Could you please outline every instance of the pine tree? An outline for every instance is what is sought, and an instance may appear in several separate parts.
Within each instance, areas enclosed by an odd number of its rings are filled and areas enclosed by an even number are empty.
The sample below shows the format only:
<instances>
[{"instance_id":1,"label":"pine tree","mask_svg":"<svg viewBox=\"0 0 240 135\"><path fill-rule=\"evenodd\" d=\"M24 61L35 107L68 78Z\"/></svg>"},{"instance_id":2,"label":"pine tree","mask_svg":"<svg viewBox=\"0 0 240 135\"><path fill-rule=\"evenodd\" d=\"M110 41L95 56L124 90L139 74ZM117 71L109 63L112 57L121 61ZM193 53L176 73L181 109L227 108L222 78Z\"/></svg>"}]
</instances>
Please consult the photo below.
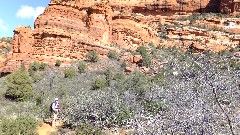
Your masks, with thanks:
<instances>
[{"instance_id":1,"label":"pine tree","mask_svg":"<svg viewBox=\"0 0 240 135\"><path fill-rule=\"evenodd\" d=\"M25 101L30 99L33 95L32 82L30 77L28 73L25 69L26 68L21 68L20 70L16 71L13 73L7 76L6 80L5 81L5 85L7 88L7 90L5 94L5 97L8 98L18 101Z\"/></svg>"}]
</instances>

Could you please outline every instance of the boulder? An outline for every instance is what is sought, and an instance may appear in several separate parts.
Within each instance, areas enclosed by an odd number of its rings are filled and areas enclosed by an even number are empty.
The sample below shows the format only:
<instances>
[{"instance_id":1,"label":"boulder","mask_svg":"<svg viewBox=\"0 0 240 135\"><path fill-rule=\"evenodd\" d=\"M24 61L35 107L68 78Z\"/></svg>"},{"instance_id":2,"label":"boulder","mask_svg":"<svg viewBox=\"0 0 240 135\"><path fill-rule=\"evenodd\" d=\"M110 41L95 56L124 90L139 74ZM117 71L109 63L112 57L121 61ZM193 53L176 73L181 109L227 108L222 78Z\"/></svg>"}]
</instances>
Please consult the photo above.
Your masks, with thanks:
<instances>
[{"instance_id":1,"label":"boulder","mask_svg":"<svg viewBox=\"0 0 240 135\"><path fill-rule=\"evenodd\" d=\"M133 63L137 63L142 62L142 56L140 55L134 55L133 58Z\"/></svg>"},{"instance_id":2,"label":"boulder","mask_svg":"<svg viewBox=\"0 0 240 135\"><path fill-rule=\"evenodd\" d=\"M133 72L134 70L134 68L130 67L125 67L125 72Z\"/></svg>"}]
</instances>

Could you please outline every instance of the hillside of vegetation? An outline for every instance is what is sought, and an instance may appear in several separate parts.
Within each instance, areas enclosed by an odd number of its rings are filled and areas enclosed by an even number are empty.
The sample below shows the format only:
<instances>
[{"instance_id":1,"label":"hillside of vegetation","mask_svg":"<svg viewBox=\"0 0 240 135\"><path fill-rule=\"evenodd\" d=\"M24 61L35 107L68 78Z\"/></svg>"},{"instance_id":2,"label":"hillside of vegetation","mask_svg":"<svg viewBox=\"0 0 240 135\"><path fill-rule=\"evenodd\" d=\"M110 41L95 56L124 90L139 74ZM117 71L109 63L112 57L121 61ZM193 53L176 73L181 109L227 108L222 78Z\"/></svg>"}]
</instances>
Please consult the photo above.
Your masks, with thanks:
<instances>
[{"instance_id":1,"label":"hillside of vegetation","mask_svg":"<svg viewBox=\"0 0 240 135\"><path fill-rule=\"evenodd\" d=\"M145 73L141 72L139 67L136 67L134 72L124 72L124 68L126 64L114 59L113 55L108 59L101 59L94 55L94 52L88 54L87 61L79 61L72 63L70 67L60 68L62 61L58 61L55 66L37 62L33 62L28 70L22 65L18 71L0 78L0 102L1 106L0 111L0 133L5 134L35 134L37 125L43 123L45 119L49 118L49 106L55 97L59 98L62 108L61 118L65 125L54 133L65 134L65 133L80 134L112 134L115 132L120 132L128 134L239 134L240 124L239 122L240 118L240 66L239 57L233 54L240 50L240 45L234 49L217 53L207 51L197 54L190 49L186 51L173 47L168 48L148 46L141 46L135 51L130 53L145 55L143 58L153 59L163 64L159 67L156 72L149 71ZM149 67L154 66L150 63Z\"/></svg>"}]
</instances>

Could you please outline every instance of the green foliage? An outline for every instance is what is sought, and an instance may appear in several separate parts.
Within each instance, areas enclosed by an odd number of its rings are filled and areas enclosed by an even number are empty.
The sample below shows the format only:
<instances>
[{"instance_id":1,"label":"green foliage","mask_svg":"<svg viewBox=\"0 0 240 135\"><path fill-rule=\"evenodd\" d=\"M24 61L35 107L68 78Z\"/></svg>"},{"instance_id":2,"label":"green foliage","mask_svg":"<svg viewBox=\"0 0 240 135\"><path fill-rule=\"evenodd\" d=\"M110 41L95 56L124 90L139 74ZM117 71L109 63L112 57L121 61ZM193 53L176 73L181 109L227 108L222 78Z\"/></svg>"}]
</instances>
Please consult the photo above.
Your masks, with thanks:
<instances>
[{"instance_id":1,"label":"green foliage","mask_svg":"<svg viewBox=\"0 0 240 135\"><path fill-rule=\"evenodd\" d=\"M79 73L83 73L86 72L86 68L87 68L86 64L83 62L79 62L78 65L78 71Z\"/></svg>"},{"instance_id":2,"label":"green foliage","mask_svg":"<svg viewBox=\"0 0 240 135\"><path fill-rule=\"evenodd\" d=\"M125 61L123 61L120 66L122 67L120 68L126 68L127 65Z\"/></svg>"},{"instance_id":3,"label":"green foliage","mask_svg":"<svg viewBox=\"0 0 240 135\"><path fill-rule=\"evenodd\" d=\"M124 80L125 79L125 75L122 73L116 73L113 78L113 80Z\"/></svg>"},{"instance_id":4,"label":"green foliage","mask_svg":"<svg viewBox=\"0 0 240 135\"><path fill-rule=\"evenodd\" d=\"M41 80L42 78L43 77L35 72L39 70L42 71L44 71L46 69L47 65L46 63L41 63L34 61L34 62L30 64L28 72L29 72L29 74L32 78L33 82L36 82Z\"/></svg>"},{"instance_id":5,"label":"green foliage","mask_svg":"<svg viewBox=\"0 0 240 135\"><path fill-rule=\"evenodd\" d=\"M20 116L15 119L3 119L0 127L0 133L7 135L37 135L36 128L38 124L37 120L28 116L27 117L23 116Z\"/></svg>"},{"instance_id":6,"label":"green foliage","mask_svg":"<svg viewBox=\"0 0 240 135\"><path fill-rule=\"evenodd\" d=\"M169 77L169 73L173 72L169 69L161 69L152 79L151 81L156 84L161 85L159 86L164 86L168 84L168 79L166 77L167 74Z\"/></svg>"},{"instance_id":7,"label":"green foliage","mask_svg":"<svg viewBox=\"0 0 240 135\"><path fill-rule=\"evenodd\" d=\"M151 63L151 58L147 53L142 55L143 62L143 66L150 67Z\"/></svg>"},{"instance_id":8,"label":"green foliage","mask_svg":"<svg viewBox=\"0 0 240 135\"><path fill-rule=\"evenodd\" d=\"M98 56L95 51L91 51L87 53L86 57L88 61L93 62L97 62L99 60Z\"/></svg>"},{"instance_id":9,"label":"green foliage","mask_svg":"<svg viewBox=\"0 0 240 135\"><path fill-rule=\"evenodd\" d=\"M96 90L105 88L107 86L106 81L106 80L101 78L97 78L93 84L92 87L93 90Z\"/></svg>"},{"instance_id":10,"label":"green foliage","mask_svg":"<svg viewBox=\"0 0 240 135\"><path fill-rule=\"evenodd\" d=\"M76 74L76 73L74 69L68 69L64 70L65 79L66 78L72 78L77 75Z\"/></svg>"},{"instance_id":11,"label":"green foliage","mask_svg":"<svg viewBox=\"0 0 240 135\"><path fill-rule=\"evenodd\" d=\"M137 53L138 51L141 55L143 60L143 66L149 67L151 64L151 58L149 54L147 52L147 48L144 46L139 46L136 51Z\"/></svg>"},{"instance_id":12,"label":"green foliage","mask_svg":"<svg viewBox=\"0 0 240 135\"><path fill-rule=\"evenodd\" d=\"M45 63L41 63L34 61L34 62L30 64L29 68L29 72L31 76L33 72L40 70L41 71L45 71L47 66L47 64Z\"/></svg>"},{"instance_id":13,"label":"green foliage","mask_svg":"<svg viewBox=\"0 0 240 135\"><path fill-rule=\"evenodd\" d=\"M167 105L165 103L161 102L159 102L151 100L145 100L144 105L144 110L148 112L153 115L157 115L156 114L160 112L158 111L163 111L167 110Z\"/></svg>"},{"instance_id":14,"label":"green foliage","mask_svg":"<svg viewBox=\"0 0 240 135\"><path fill-rule=\"evenodd\" d=\"M228 61L230 62L230 67L236 70L240 70L240 62L235 61L233 60Z\"/></svg>"},{"instance_id":15,"label":"green foliage","mask_svg":"<svg viewBox=\"0 0 240 135\"><path fill-rule=\"evenodd\" d=\"M12 37L2 37L1 39L0 37L0 42L2 42L11 43L13 39Z\"/></svg>"},{"instance_id":16,"label":"green foliage","mask_svg":"<svg viewBox=\"0 0 240 135\"><path fill-rule=\"evenodd\" d=\"M6 97L11 99L19 101L28 100L32 97L33 93L32 84L31 79L28 73L23 69L24 70L19 70L7 76L6 81L5 79L5 84L7 88L7 90L5 94Z\"/></svg>"},{"instance_id":17,"label":"green foliage","mask_svg":"<svg viewBox=\"0 0 240 135\"><path fill-rule=\"evenodd\" d=\"M41 63L39 66L39 70L41 71L45 71L47 67L47 64L45 63Z\"/></svg>"},{"instance_id":18,"label":"green foliage","mask_svg":"<svg viewBox=\"0 0 240 135\"><path fill-rule=\"evenodd\" d=\"M153 41L152 43L151 41L148 45L151 47L155 48Z\"/></svg>"},{"instance_id":19,"label":"green foliage","mask_svg":"<svg viewBox=\"0 0 240 135\"><path fill-rule=\"evenodd\" d=\"M39 105L40 109L39 113L39 117L44 118L42 119L47 119L51 117L50 114L51 116L50 112L50 108L49 107L50 103L48 104L44 104L42 101L41 104L38 104L38 101L36 101L36 105ZM44 99L42 97L40 101Z\"/></svg>"},{"instance_id":20,"label":"green foliage","mask_svg":"<svg viewBox=\"0 0 240 135\"><path fill-rule=\"evenodd\" d=\"M113 59L117 59L118 57L118 55L115 51L111 50L110 50L107 55L109 57L107 58Z\"/></svg>"},{"instance_id":21,"label":"green foliage","mask_svg":"<svg viewBox=\"0 0 240 135\"><path fill-rule=\"evenodd\" d=\"M110 81L113 80L113 76L114 76L112 72L108 69L105 73L106 79L106 85L109 86L110 86Z\"/></svg>"},{"instance_id":22,"label":"green foliage","mask_svg":"<svg viewBox=\"0 0 240 135\"><path fill-rule=\"evenodd\" d=\"M133 114L131 110L126 108L122 108L124 109L121 109L117 117L114 122L115 124L120 125L121 125L124 120L128 119L133 117Z\"/></svg>"},{"instance_id":23,"label":"green foliage","mask_svg":"<svg viewBox=\"0 0 240 135\"><path fill-rule=\"evenodd\" d=\"M31 70L35 71L39 70L40 65L41 64L35 61L34 62L30 64L29 70Z\"/></svg>"},{"instance_id":24,"label":"green foliage","mask_svg":"<svg viewBox=\"0 0 240 135\"><path fill-rule=\"evenodd\" d=\"M36 104L37 106L42 104L42 102L43 100L41 95L39 95L34 99L36 100Z\"/></svg>"},{"instance_id":25,"label":"green foliage","mask_svg":"<svg viewBox=\"0 0 240 135\"><path fill-rule=\"evenodd\" d=\"M149 84L150 84L148 79L143 73L139 72L134 72L125 82L125 89L128 90L132 91L137 95L139 100L142 100L140 99L144 98L145 93L148 88L149 88Z\"/></svg>"},{"instance_id":26,"label":"green foliage","mask_svg":"<svg viewBox=\"0 0 240 135\"><path fill-rule=\"evenodd\" d=\"M228 50L224 50L217 53L221 56L227 55L225 56L230 56L232 53Z\"/></svg>"},{"instance_id":27,"label":"green foliage","mask_svg":"<svg viewBox=\"0 0 240 135\"><path fill-rule=\"evenodd\" d=\"M55 66L60 67L61 63L61 60L56 60L56 62Z\"/></svg>"},{"instance_id":28,"label":"green foliage","mask_svg":"<svg viewBox=\"0 0 240 135\"><path fill-rule=\"evenodd\" d=\"M95 127L92 125L87 123L84 123L80 124L77 128L77 135L102 135L103 134L100 128Z\"/></svg>"},{"instance_id":29,"label":"green foliage","mask_svg":"<svg viewBox=\"0 0 240 135\"><path fill-rule=\"evenodd\" d=\"M30 74L32 78L33 82L37 82L41 80L42 80L43 77L41 76L43 75L37 74L33 72L33 73Z\"/></svg>"},{"instance_id":30,"label":"green foliage","mask_svg":"<svg viewBox=\"0 0 240 135\"><path fill-rule=\"evenodd\" d=\"M146 47L142 45L143 46L139 46L136 50L137 53L138 51L141 55L145 55L147 52L147 48Z\"/></svg>"},{"instance_id":31,"label":"green foliage","mask_svg":"<svg viewBox=\"0 0 240 135\"><path fill-rule=\"evenodd\" d=\"M160 33L158 34L159 38L166 39L168 39L167 33L167 29L166 31L167 26L165 25L160 25L158 26L160 30Z\"/></svg>"},{"instance_id":32,"label":"green foliage","mask_svg":"<svg viewBox=\"0 0 240 135\"><path fill-rule=\"evenodd\" d=\"M152 82L156 82L163 81L165 79L164 74L164 72L160 72L154 76L152 80Z\"/></svg>"}]
</instances>

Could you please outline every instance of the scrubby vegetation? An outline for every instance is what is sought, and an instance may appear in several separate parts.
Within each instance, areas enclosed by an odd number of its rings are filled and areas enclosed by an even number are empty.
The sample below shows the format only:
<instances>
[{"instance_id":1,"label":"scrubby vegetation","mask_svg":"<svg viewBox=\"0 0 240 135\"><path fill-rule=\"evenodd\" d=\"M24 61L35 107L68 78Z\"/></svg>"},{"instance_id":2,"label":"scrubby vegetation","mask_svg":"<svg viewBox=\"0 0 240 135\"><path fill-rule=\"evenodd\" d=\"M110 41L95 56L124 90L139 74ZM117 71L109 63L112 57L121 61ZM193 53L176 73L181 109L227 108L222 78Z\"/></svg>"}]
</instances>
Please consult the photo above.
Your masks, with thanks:
<instances>
[{"instance_id":1,"label":"scrubby vegetation","mask_svg":"<svg viewBox=\"0 0 240 135\"><path fill-rule=\"evenodd\" d=\"M82 61L83 62L79 62L78 65L78 72L81 73L85 73L87 68L87 67L86 63Z\"/></svg>"},{"instance_id":2,"label":"scrubby vegetation","mask_svg":"<svg viewBox=\"0 0 240 135\"><path fill-rule=\"evenodd\" d=\"M147 55L160 63L164 67L156 66L157 74L152 74L156 72L143 73L137 70L132 73L124 73L122 68L124 64L113 59L103 60L99 59L97 63L91 60L94 53L90 53L89 61L77 63L70 68L71 72L67 73L65 70L63 75L59 67L54 67L51 71L48 67L42 74L42 78L38 81L34 82L31 76L28 76L32 85L32 91L39 96L33 97L32 102L18 102L13 104L6 102L4 98L0 98L1 104L3 103L12 108L23 105L23 109L19 110L18 113L23 114L32 114L36 117L41 118L49 118L49 105L55 96L59 98L62 108L62 117L66 128L69 128L79 134L103 134L112 128L124 130L130 134L234 134L238 134L239 124L239 109L240 81L239 58L235 57L232 53L224 52L219 53L205 52L201 54L194 54L189 51L184 52L176 48L159 48L142 46L137 49L138 54ZM6 88L2 86L1 91L8 93L10 87L6 84ZM10 108L2 108L0 117L4 114ZM12 77L15 73L6 76L6 80ZM8 115L13 115L16 110L12 110ZM149 68L155 66L148 63ZM74 71L74 76L72 79L72 71ZM17 82L16 86L22 85ZM16 81L8 81L12 83ZM85 70L87 65L88 70ZM40 74L36 71L35 74Z\"/></svg>"},{"instance_id":3,"label":"scrubby vegetation","mask_svg":"<svg viewBox=\"0 0 240 135\"><path fill-rule=\"evenodd\" d=\"M36 128L38 124L37 120L34 118L27 116L19 116L15 119L5 118L1 120L0 129L0 134L9 135L37 135Z\"/></svg>"},{"instance_id":4,"label":"scrubby vegetation","mask_svg":"<svg viewBox=\"0 0 240 135\"><path fill-rule=\"evenodd\" d=\"M91 51L87 53L86 57L88 61L93 62L97 62L99 60L98 56L95 51Z\"/></svg>"},{"instance_id":5,"label":"scrubby vegetation","mask_svg":"<svg viewBox=\"0 0 240 135\"><path fill-rule=\"evenodd\" d=\"M92 89L95 90L102 89L106 87L106 80L101 78L97 78L93 84L92 85Z\"/></svg>"},{"instance_id":6,"label":"scrubby vegetation","mask_svg":"<svg viewBox=\"0 0 240 135\"><path fill-rule=\"evenodd\" d=\"M1 39L0 37L0 42L2 42L11 43L13 39L12 37L2 37Z\"/></svg>"},{"instance_id":7,"label":"scrubby vegetation","mask_svg":"<svg viewBox=\"0 0 240 135\"><path fill-rule=\"evenodd\" d=\"M107 56L109 57L107 58L113 59L117 59L118 57L118 55L115 51L111 50L109 51Z\"/></svg>"},{"instance_id":8,"label":"scrubby vegetation","mask_svg":"<svg viewBox=\"0 0 240 135\"><path fill-rule=\"evenodd\" d=\"M5 83L7 90L5 94L6 97L11 99L19 101L28 100L33 96L33 92L31 79L28 73L25 69L26 68L21 68L21 69L13 73L8 76L7 77Z\"/></svg>"},{"instance_id":9,"label":"scrubby vegetation","mask_svg":"<svg viewBox=\"0 0 240 135\"><path fill-rule=\"evenodd\" d=\"M56 60L55 66L59 67L61 64L61 60Z\"/></svg>"},{"instance_id":10,"label":"scrubby vegetation","mask_svg":"<svg viewBox=\"0 0 240 135\"><path fill-rule=\"evenodd\" d=\"M142 45L143 46L139 46L136 51L137 53L138 51L141 55L143 60L143 66L149 67L151 63L151 59L149 53L148 55L147 48L146 47Z\"/></svg>"},{"instance_id":11,"label":"scrubby vegetation","mask_svg":"<svg viewBox=\"0 0 240 135\"><path fill-rule=\"evenodd\" d=\"M76 75L75 70L76 69L66 69L65 71L64 69L64 74L65 78L72 78Z\"/></svg>"}]
</instances>

